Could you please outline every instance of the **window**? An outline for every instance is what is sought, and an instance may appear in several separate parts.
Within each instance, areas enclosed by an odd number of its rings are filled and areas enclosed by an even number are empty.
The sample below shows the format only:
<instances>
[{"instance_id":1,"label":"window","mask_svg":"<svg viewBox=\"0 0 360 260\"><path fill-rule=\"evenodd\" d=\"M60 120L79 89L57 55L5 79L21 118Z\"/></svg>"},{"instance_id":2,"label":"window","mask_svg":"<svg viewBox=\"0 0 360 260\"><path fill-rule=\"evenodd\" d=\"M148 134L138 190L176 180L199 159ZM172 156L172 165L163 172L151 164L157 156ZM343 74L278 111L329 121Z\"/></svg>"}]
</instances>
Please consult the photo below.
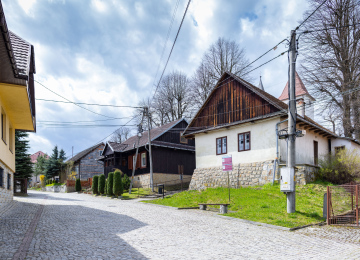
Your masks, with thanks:
<instances>
[{"instance_id":1,"label":"window","mask_svg":"<svg viewBox=\"0 0 360 260\"><path fill-rule=\"evenodd\" d=\"M2 139L5 143L6 145L6 115L3 109L1 111L1 135Z\"/></svg>"},{"instance_id":2,"label":"window","mask_svg":"<svg viewBox=\"0 0 360 260\"><path fill-rule=\"evenodd\" d=\"M238 150L239 152L244 151L250 150L251 149L251 145L250 132L244 132L246 133L242 133L238 134Z\"/></svg>"},{"instance_id":3,"label":"window","mask_svg":"<svg viewBox=\"0 0 360 260\"><path fill-rule=\"evenodd\" d=\"M10 191L11 187L11 176L12 175L8 174L8 178L7 189L9 189Z\"/></svg>"},{"instance_id":4,"label":"window","mask_svg":"<svg viewBox=\"0 0 360 260\"><path fill-rule=\"evenodd\" d=\"M146 168L147 164L146 163L146 152L142 153L141 154L141 168Z\"/></svg>"},{"instance_id":5,"label":"window","mask_svg":"<svg viewBox=\"0 0 360 260\"><path fill-rule=\"evenodd\" d=\"M187 139L183 136L182 135L183 132L180 132L180 143L187 144L188 144L188 139Z\"/></svg>"},{"instance_id":6,"label":"window","mask_svg":"<svg viewBox=\"0 0 360 260\"><path fill-rule=\"evenodd\" d=\"M216 154L218 155L222 154L226 154L227 152L227 137L220 137L222 138L217 138L216 141Z\"/></svg>"},{"instance_id":7,"label":"window","mask_svg":"<svg viewBox=\"0 0 360 260\"><path fill-rule=\"evenodd\" d=\"M9 133L9 149L12 153L14 151L13 142L13 129L11 125L10 124Z\"/></svg>"},{"instance_id":8,"label":"window","mask_svg":"<svg viewBox=\"0 0 360 260\"><path fill-rule=\"evenodd\" d=\"M3 181L4 175L4 171L1 167L0 170L0 187L3 187Z\"/></svg>"},{"instance_id":9,"label":"window","mask_svg":"<svg viewBox=\"0 0 360 260\"><path fill-rule=\"evenodd\" d=\"M100 149L99 151L99 156L103 155L102 154L102 151Z\"/></svg>"}]
</instances>

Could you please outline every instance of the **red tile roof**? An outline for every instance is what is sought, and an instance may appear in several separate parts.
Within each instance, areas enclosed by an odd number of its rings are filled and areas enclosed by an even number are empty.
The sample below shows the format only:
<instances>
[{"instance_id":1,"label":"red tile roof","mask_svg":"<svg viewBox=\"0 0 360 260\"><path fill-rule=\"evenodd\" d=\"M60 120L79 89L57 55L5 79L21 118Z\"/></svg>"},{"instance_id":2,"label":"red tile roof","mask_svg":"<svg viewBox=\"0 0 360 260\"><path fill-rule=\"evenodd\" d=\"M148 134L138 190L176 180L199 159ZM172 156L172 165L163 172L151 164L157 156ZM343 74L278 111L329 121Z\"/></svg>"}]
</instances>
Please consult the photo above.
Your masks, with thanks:
<instances>
[{"instance_id":1,"label":"red tile roof","mask_svg":"<svg viewBox=\"0 0 360 260\"><path fill-rule=\"evenodd\" d=\"M311 95L310 95L302 81L297 72L295 72L295 96L308 95L311 97ZM287 82L285 87L282 93L279 98L279 100L284 101L282 100L287 100L289 99L288 90L288 85L289 83Z\"/></svg>"},{"instance_id":2,"label":"red tile roof","mask_svg":"<svg viewBox=\"0 0 360 260\"><path fill-rule=\"evenodd\" d=\"M31 160L32 163L36 163L37 162L37 158L41 155L42 156L44 156L45 154L46 158L49 158L49 156L41 151L39 151L35 153L30 156Z\"/></svg>"}]
</instances>

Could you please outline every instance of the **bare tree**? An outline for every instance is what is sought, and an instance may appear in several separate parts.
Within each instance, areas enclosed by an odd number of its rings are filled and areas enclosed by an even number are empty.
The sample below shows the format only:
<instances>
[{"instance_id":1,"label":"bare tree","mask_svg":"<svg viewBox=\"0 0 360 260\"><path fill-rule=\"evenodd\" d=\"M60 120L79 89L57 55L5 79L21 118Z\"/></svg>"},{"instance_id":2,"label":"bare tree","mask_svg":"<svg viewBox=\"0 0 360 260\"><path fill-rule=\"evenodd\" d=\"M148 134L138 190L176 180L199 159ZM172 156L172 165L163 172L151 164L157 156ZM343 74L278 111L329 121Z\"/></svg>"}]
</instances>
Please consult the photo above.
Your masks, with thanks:
<instances>
[{"instance_id":1,"label":"bare tree","mask_svg":"<svg viewBox=\"0 0 360 260\"><path fill-rule=\"evenodd\" d=\"M313 93L324 106L334 108L338 108L341 116L341 123L343 130L345 136L360 139L360 114L359 91L356 91L360 84L360 48L359 44L360 36L360 9L358 0L328 0L305 24L306 30L313 31L304 35L301 40L307 46L303 52L304 56L302 66L304 80L312 87ZM309 0L311 8L304 16L306 17L324 1L320 0Z\"/></svg>"},{"instance_id":2,"label":"bare tree","mask_svg":"<svg viewBox=\"0 0 360 260\"><path fill-rule=\"evenodd\" d=\"M110 141L114 142L121 143L128 139L131 131L129 128L125 127L121 127L115 131L110 139Z\"/></svg>"},{"instance_id":3,"label":"bare tree","mask_svg":"<svg viewBox=\"0 0 360 260\"><path fill-rule=\"evenodd\" d=\"M248 73L250 71L251 67L248 60L244 49L239 46L235 41L231 41L220 37L215 43L211 45L209 49L205 52L201 63L193 75L191 81L191 89L193 105L195 109L199 108L206 100L213 88L224 72L229 72L243 78L249 82L251 79Z\"/></svg>"},{"instance_id":4,"label":"bare tree","mask_svg":"<svg viewBox=\"0 0 360 260\"><path fill-rule=\"evenodd\" d=\"M249 75L244 75L250 70L250 66L246 66L250 63L246 57L245 49L240 47L236 42L226 39L220 37L215 43L211 45L209 49L204 55L203 61L206 65L206 68L211 77L216 81L222 76L225 71L229 72L240 77L244 77L245 80L249 79Z\"/></svg>"},{"instance_id":5,"label":"bare tree","mask_svg":"<svg viewBox=\"0 0 360 260\"><path fill-rule=\"evenodd\" d=\"M163 78L159 86L159 88L154 98L152 107L155 109L154 113L159 121L157 121L161 124L179 119L183 117L187 114L190 107L190 83L186 75L178 71L174 71Z\"/></svg>"}]
</instances>

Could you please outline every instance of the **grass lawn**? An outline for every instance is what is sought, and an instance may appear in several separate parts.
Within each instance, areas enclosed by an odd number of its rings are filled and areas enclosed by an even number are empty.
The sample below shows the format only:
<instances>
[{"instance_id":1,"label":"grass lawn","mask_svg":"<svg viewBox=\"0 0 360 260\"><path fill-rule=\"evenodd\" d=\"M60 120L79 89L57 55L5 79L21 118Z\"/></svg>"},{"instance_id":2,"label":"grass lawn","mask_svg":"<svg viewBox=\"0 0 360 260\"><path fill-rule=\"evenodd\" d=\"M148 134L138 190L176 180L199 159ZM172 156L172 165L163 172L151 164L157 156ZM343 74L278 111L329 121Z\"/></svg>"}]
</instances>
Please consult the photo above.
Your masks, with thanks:
<instances>
[{"instance_id":1,"label":"grass lawn","mask_svg":"<svg viewBox=\"0 0 360 260\"><path fill-rule=\"evenodd\" d=\"M290 228L325 221L322 217L323 213L323 196L326 191L326 185L322 184L311 184L296 187L296 212L291 214L286 213L286 195L281 192L279 185L267 184L263 186L247 187L236 189L231 189L231 198L229 211L235 211L224 215L237 218L276 225ZM145 202L176 207L193 207L198 206L198 203L228 203L228 188L209 188L202 191L187 191L173 195L173 196L150 201Z\"/></svg>"},{"instance_id":2,"label":"grass lawn","mask_svg":"<svg viewBox=\"0 0 360 260\"><path fill-rule=\"evenodd\" d=\"M151 189L147 189L139 188L141 189L135 188L133 188L131 194L129 194L127 190L125 191L124 192L122 195L124 199L134 199L142 196L151 194Z\"/></svg>"}]
</instances>

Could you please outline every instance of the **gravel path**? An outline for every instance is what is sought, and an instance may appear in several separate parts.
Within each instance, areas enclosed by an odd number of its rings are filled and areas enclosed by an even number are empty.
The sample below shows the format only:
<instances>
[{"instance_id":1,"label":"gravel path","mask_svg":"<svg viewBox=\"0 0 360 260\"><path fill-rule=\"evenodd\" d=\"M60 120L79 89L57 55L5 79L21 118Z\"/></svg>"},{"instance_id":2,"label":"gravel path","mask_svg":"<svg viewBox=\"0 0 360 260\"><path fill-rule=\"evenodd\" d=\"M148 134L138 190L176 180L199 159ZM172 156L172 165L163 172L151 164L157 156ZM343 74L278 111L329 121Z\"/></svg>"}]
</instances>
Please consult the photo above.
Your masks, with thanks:
<instances>
[{"instance_id":1,"label":"gravel path","mask_svg":"<svg viewBox=\"0 0 360 260\"><path fill-rule=\"evenodd\" d=\"M29 192L29 197L15 197L16 203L4 213L0 213L0 259L310 259L360 259L360 229L322 227L318 228L309 228L294 232L284 231L222 218L213 213L196 210L179 210L131 201L123 201L74 193L67 194L55 193Z\"/></svg>"}]
</instances>

